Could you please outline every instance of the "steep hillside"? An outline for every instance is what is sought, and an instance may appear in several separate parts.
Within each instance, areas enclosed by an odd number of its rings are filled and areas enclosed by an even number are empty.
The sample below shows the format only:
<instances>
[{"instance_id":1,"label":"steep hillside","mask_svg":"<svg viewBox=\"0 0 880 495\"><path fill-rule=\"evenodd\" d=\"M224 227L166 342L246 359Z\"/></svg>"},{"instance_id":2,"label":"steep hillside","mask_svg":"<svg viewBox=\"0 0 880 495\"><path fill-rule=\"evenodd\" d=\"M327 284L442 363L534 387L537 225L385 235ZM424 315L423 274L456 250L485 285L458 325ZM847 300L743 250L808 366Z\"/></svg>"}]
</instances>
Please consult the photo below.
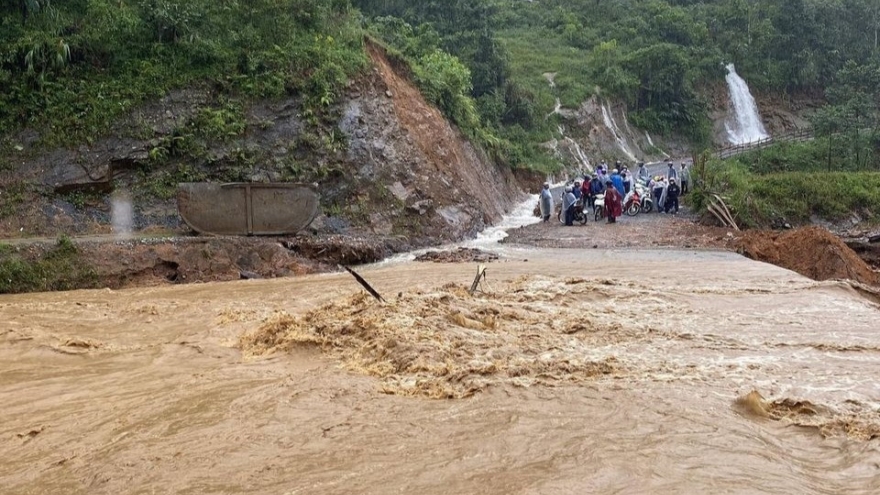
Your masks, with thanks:
<instances>
[{"instance_id":1,"label":"steep hillside","mask_svg":"<svg viewBox=\"0 0 880 495\"><path fill-rule=\"evenodd\" d=\"M73 148L61 147L44 150L30 146L28 130L14 137L20 148L12 168L0 174L5 192L19 191L17 199L6 204L10 210L0 221L0 236L9 237L109 233L112 192L126 192L133 197L136 230L182 230L173 195L177 180L238 180L249 181L312 179L322 199L323 212L315 228L328 233L369 234L405 237L414 245L458 239L472 235L494 221L520 196L510 169L496 166L466 140L435 107L430 106L407 78L406 66L391 64L380 46L366 44L372 67L350 82L339 105L327 114L335 115L333 123L309 124L300 98L239 102L241 132L235 138L183 135L184 131L202 123L208 105L219 105L212 111L222 115L233 104L218 104L222 97L207 87L172 92L160 100L140 106L113 127L117 132ZM174 151L188 144L205 150L199 155ZM150 137L136 137L133 126L148 125ZM169 154L167 162L155 163L153 157L159 152Z\"/></svg>"}]
</instances>

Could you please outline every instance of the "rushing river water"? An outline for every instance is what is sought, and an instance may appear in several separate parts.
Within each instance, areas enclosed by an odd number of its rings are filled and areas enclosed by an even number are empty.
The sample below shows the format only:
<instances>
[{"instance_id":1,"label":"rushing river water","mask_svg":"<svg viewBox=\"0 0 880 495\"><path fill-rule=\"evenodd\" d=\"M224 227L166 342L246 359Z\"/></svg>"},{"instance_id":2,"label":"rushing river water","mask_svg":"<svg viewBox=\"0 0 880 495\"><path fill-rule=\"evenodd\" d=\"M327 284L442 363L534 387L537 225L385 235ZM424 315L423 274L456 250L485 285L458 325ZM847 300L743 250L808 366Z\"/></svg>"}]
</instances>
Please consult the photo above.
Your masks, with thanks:
<instances>
[{"instance_id":1,"label":"rushing river water","mask_svg":"<svg viewBox=\"0 0 880 495\"><path fill-rule=\"evenodd\" d=\"M463 289L473 280L475 266L402 262L365 267L360 272L389 300L384 305L356 296L362 290L345 274L112 291L106 290L0 296L0 493L386 494L779 493L880 493L880 334L880 308L847 283L812 281L782 269L721 252L529 250L490 264L485 291L470 297Z\"/></svg>"}]
</instances>

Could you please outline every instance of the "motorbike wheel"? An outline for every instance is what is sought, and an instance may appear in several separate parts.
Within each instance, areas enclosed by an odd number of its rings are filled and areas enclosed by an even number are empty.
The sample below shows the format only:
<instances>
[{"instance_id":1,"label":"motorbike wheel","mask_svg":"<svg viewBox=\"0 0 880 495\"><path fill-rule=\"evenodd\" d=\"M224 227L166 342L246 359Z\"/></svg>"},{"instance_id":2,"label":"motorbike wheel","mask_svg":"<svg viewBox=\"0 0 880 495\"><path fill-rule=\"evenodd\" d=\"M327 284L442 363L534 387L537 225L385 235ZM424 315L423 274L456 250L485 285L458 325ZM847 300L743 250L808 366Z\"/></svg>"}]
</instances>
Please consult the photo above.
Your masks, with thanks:
<instances>
[{"instance_id":1,"label":"motorbike wheel","mask_svg":"<svg viewBox=\"0 0 880 495\"><path fill-rule=\"evenodd\" d=\"M637 203L633 202L625 211L626 215L631 216L636 216L641 210L641 206Z\"/></svg>"},{"instance_id":2,"label":"motorbike wheel","mask_svg":"<svg viewBox=\"0 0 880 495\"><path fill-rule=\"evenodd\" d=\"M644 213L649 213L653 211L653 202L645 202L641 207L641 212Z\"/></svg>"},{"instance_id":3,"label":"motorbike wheel","mask_svg":"<svg viewBox=\"0 0 880 495\"><path fill-rule=\"evenodd\" d=\"M604 214L604 208L602 207L598 207L595 212L594 219L597 222L603 219L605 215Z\"/></svg>"},{"instance_id":4,"label":"motorbike wheel","mask_svg":"<svg viewBox=\"0 0 880 495\"><path fill-rule=\"evenodd\" d=\"M588 223L588 218L586 213L582 211L581 211L579 215L578 221L582 224L580 225L586 225L587 221Z\"/></svg>"}]
</instances>

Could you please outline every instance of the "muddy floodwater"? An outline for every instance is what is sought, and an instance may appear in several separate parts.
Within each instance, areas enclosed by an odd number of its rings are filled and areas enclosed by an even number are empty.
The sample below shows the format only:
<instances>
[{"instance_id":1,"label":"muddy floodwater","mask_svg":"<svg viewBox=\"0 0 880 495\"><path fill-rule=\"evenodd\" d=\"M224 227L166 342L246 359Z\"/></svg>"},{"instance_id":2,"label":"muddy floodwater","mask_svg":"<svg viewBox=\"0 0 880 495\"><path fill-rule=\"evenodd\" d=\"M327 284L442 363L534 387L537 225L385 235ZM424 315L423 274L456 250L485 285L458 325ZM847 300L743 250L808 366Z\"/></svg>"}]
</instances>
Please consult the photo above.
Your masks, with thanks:
<instances>
[{"instance_id":1,"label":"muddy floodwater","mask_svg":"<svg viewBox=\"0 0 880 495\"><path fill-rule=\"evenodd\" d=\"M880 494L880 305L855 286L842 282L815 282L785 270L722 252L525 250L509 248L502 261L490 263L483 289L472 296L465 290L475 275L475 264L389 263L360 269L386 300L383 305L367 297L350 276L343 274L113 291L103 290L0 297L0 494L520 494L649 493Z\"/></svg>"}]
</instances>

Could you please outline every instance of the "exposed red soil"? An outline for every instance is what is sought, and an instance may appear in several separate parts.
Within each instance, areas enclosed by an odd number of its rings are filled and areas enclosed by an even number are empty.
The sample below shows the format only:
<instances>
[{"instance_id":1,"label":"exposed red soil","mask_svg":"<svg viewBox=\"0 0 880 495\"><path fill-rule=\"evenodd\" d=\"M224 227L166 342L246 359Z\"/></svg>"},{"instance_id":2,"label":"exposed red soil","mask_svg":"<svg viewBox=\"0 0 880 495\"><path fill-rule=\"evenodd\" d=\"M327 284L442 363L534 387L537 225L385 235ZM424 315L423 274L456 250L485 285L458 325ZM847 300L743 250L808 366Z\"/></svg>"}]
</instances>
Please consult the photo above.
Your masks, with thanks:
<instances>
[{"instance_id":1,"label":"exposed red soil","mask_svg":"<svg viewBox=\"0 0 880 495\"><path fill-rule=\"evenodd\" d=\"M848 279L870 285L880 285L880 277L850 248L828 230L813 226L784 232L748 231L738 238L735 245L738 251L749 258L773 264L796 272L815 280Z\"/></svg>"}]
</instances>

